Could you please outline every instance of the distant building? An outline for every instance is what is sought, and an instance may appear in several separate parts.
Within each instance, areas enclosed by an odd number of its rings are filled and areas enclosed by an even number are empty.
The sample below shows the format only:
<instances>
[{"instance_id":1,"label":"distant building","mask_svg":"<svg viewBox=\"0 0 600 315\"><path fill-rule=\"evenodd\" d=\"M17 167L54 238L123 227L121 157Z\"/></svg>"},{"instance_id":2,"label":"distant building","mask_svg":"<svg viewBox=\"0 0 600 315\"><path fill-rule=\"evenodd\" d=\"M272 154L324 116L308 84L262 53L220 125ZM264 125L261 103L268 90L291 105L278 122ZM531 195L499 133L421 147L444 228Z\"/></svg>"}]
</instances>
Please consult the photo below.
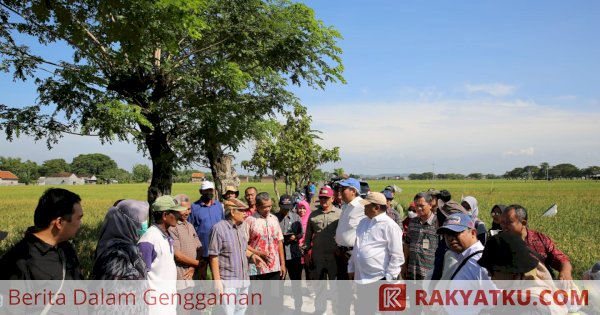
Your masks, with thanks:
<instances>
[{"instance_id":1,"label":"distant building","mask_svg":"<svg viewBox=\"0 0 600 315\"><path fill-rule=\"evenodd\" d=\"M194 172L196 173L192 173L191 180L192 183L199 183L205 180L205 174L200 172Z\"/></svg>"},{"instance_id":2,"label":"distant building","mask_svg":"<svg viewBox=\"0 0 600 315\"><path fill-rule=\"evenodd\" d=\"M238 178L241 184L242 182L246 183L250 182L250 180L249 176L245 175L240 175L242 176L238 176Z\"/></svg>"},{"instance_id":3,"label":"distant building","mask_svg":"<svg viewBox=\"0 0 600 315\"><path fill-rule=\"evenodd\" d=\"M16 175L9 171L0 171L0 186L18 185L18 178Z\"/></svg>"},{"instance_id":4,"label":"distant building","mask_svg":"<svg viewBox=\"0 0 600 315\"><path fill-rule=\"evenodd\" d=\"M82 185L86 183L84 178L81 178L76 175L72 173L63 172L63 173L56 174L46 177L40 177L38 180L38 185Z\"/></svg>"},{"instance_id":5,"label":"distant building","mask_svg":"<svg viewBox=\"0 0 600 315\"><path fill-rule=\"evenodd\" d=\"M81 176L81 177L84 181L85 184L97 184L97 177L96 179L95 175L90 176L92 177L86 176Z\"/></svg>"}]
</instances>

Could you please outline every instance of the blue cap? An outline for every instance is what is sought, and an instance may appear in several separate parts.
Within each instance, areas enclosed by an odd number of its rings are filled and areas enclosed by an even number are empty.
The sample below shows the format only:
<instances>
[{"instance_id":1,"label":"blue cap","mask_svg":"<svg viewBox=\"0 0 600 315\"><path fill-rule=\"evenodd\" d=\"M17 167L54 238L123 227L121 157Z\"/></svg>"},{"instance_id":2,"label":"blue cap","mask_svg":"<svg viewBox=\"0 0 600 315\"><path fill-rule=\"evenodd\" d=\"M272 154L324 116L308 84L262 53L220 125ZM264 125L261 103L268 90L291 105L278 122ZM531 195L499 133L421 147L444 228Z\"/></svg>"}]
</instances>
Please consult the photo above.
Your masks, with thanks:
<instances>
[{"instance_id":1,"label":"blue cap","mask_svg":"<svg viewBox=\"0 0 600 315\"><path fill-rule=\"evenodd\" d=\"M355 188L359 193L360 191L360 183L357 179L353 178L348 178L339 182L339 185L343 187L351 187Z\"/></svg>"},{"instance_id":2,"label":"blue cap","mask_svg":"<svg viewBox=\"0 0 600 315\"><path fill-rule=\"evenodd\" d=\"M467 229L474 229L475 227L474 221L472 219L469 215L461 213L455 213L448 216L444 223L442 227L437 230L437 234L443 234L449 231L455 232L459 233L464 231Z\"/></svg>"},{"instance_id":3,"label":"blue cap","mask_svg":"<svg viewBox=\"0 0 600 315\"><path fill-rule=\"evenodd\" d=\"M386 189L381 192L382 193L383 193L386 199L393 199L394 197L392 193L393 192L387 189Z\"/></svg>"}]
</instances>

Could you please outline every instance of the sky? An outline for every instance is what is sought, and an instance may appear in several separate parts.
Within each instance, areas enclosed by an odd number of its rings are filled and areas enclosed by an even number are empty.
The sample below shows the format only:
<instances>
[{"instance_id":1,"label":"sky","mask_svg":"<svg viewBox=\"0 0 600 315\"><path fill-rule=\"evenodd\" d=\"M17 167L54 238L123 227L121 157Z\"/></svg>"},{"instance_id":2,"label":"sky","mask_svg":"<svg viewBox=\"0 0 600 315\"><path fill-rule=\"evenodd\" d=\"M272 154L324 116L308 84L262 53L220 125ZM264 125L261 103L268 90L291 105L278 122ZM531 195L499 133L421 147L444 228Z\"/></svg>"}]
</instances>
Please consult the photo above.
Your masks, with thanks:
<instances>
[{"instance_id":1,"label":"sky","mask_svg":"<svg viewBox=\"0 0 600 315\"><path fill-rule=\"evenodd\" d=\"M469 174L475 172L502 174L511 169L528 165L571 163L581 168L600 164L600 6L598 1L368 1L301 1L314 9L316 17L339 31L343 37L338 44L343 50L344 77L348 83L329 84L323 91L301 86L292 88L313 117L313 128L322 131L320 144L327 148L340 146L341 162L323 165L324 170L342 167L348 173L367 174L436 172ZM121 167L130 170L135 163L150 164L133 144L119 143L103 146L95 139L67 136L49 152L43 141L36 143L24 137L8 143L0 133L0 155L20 157L38 162L53 158L64 158L69 162L79 154L100 152L111 156ZM0 74L0 103L11 104L35 100L35 90L30 86L12 83L9 77ZM250 148L235 154L237 164L251 156ZM238 165L238 173L245 173Z\"/></svg>"}]
</instances>

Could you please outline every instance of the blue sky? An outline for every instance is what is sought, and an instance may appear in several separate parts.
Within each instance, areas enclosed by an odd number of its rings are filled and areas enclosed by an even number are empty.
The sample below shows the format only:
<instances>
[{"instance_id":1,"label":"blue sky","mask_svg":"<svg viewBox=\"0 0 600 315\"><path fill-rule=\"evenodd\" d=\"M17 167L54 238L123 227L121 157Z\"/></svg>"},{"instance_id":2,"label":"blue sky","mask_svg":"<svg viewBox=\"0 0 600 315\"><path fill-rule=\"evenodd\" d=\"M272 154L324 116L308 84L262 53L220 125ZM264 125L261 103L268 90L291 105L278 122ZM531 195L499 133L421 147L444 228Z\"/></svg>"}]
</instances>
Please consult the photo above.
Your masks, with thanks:
<instances>
[{"instance_id":1,"label":"blue sky","mask_svg":"<svg viewBox=\"0 0 600 315\"><path fill-rule=\"evenodd\" d=\"M323 168L343 167L348 172L367 174L423 172L427 171L467 173L479 172L500 174L515 167L546 162L553 164L568 162L581 167L600 164L600 88L600 3L595 1L560 2L556 1L326 1L304 1L326 25L333 25L344 37L340 42L347 84L332 84L322 91L304 87L294 89L313 117L314 128L322 131L322 144L327 147L340 146L342 161ZM2 138L0 144L15 156L40 162L50 158L63 157L68 161L80 153L104 152L111 155L123 167L129 170L134 163L148 163L133 145L119 144L104 147L89 138L66 137L53 151L47 151L44 144L21 139L9 144ZM0 77L0 103L14 104L34 99L31 87L12 85L6 77ZM249 149L236 155L237 164L250 156Z\"/></svg>"}]
</instances>

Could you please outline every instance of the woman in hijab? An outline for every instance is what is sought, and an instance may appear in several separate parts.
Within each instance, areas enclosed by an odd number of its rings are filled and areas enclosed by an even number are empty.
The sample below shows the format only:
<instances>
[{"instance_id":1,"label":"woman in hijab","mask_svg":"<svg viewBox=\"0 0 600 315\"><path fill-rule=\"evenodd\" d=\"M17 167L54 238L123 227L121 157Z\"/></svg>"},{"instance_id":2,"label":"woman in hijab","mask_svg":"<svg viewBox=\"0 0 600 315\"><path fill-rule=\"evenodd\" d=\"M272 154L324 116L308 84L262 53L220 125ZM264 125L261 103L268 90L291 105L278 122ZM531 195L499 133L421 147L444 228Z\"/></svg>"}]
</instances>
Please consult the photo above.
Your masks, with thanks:
<instances>
[{"instance_id":1,"label":"woman in hijab","mask_svg":"<svg viewBox=\"0 0 600 315\"><path fill-rule=\"evenodd\" d=\"M308 220L311 212L310 206L308 202L304 200L298 202L296 209L298 216L300 216L303 231L306 231L307 225ZM306 279L309 279L310 273L306 266L304 262L304 254L301 261L303 268L305 272ZM300 248L302 248L304 244L305 232L302 237L299 241Z\"/></svg>"},{"instance_id":2,"label":"woman in hijab","mask_svg":"<svg viewBox=\"0 0 600 315\"><path fill-rule=\"evenodd\" d=\"M478 202L475 197L471 196L467 196L462 199L461 204L470 215L474 222L476 227L478 240L484 245L485 245L487 238L487 231L485 225L485 223L478 218L478 213L479 211L478 206Z\"/></svg>"},{"instance_id":3,"label":"woman in hijab","mask_svg":"<svg viewBox=\"0 0 600 315\"><path fill-rule=\"evenodd\" d=\"M502 229L500 223L500 219L502 212L506 209L507 205L498 204L493 206L491 210L492 224L490 230L490 236L493 236L499 233Z\"/></svg>"},{"instance_id":4,"label":"woman in hijab","mask_svg":"<svg viewBox=\"0 0 600 315\"><path fill-rule=\"evenodd\" d=\"M144 226L147 230L147 222L149 210L149 205L147 202L134 200L122 200L108 210L101 228L99 239L94 257L94 264L92 274L94 280L113 280L117 279L132 280L142 280L146 279L146 268L138 249L137 242L144 231Z\"/></svg>"}]
</instances>

